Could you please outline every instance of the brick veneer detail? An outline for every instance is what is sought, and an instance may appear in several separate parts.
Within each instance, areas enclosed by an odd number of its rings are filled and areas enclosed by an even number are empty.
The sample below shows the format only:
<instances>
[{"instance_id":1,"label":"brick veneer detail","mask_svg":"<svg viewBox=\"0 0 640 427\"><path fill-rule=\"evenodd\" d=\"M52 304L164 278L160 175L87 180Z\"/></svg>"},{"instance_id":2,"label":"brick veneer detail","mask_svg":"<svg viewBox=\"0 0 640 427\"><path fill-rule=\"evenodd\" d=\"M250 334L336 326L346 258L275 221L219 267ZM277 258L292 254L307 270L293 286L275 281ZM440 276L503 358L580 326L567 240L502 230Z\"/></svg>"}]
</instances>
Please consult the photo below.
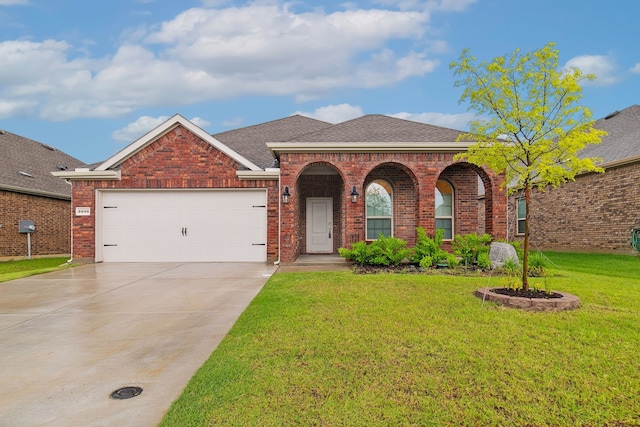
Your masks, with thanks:
<instances>
[{"instance_id":1,"label":"brick veneer detail","mask_svg":"<svg viewBox=\"0 0 640 427\"><path fill-rule=\"evenodd\" d=\"M576 177L575 182L569 182L554 189L550 188L543 192L533 191L531 211L531 248L544 250L579 251L630 254L636 253L630 245L630 233L632 228L640 227L640 192L637 187L640 180L640 162L608 169L604 174L590 173ZM519 239L523 238L516 235L516 216L515 201L518 195L509 197L509 236Z\"/></svg>"},{"instance_id":2,"label":"brick veneer detail","mask_svg":"<svg viewBox=\"0 0 640 427\"><path fill-rule=\"evenodd\" d=\"M70 208L71 204L69 200L57 199L0 190L0 257L26 257L28 253L27 236L18 232L19 220L33 220L36 226L36 231L31 236L31 252L32 256L49 255L66 255L70 253L71 243Z\"/></svg>"}]
</instances>

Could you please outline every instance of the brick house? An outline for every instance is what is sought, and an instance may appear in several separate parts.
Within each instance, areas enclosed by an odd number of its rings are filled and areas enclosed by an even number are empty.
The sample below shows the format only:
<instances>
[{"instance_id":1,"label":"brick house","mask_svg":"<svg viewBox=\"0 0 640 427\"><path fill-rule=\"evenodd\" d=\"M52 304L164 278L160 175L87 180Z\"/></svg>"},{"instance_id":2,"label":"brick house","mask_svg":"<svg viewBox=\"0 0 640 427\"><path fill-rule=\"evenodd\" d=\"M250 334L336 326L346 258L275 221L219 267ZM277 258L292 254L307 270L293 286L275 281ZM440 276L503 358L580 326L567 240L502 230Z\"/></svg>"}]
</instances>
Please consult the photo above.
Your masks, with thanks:
<instances>
[{"instance_id":1,"label":"brick house","mask_svg":"<svg viewBox=\"0 0 640 427\"><path fill-rule=\"evenodd\" d=\"M444 228L448 237L483 230L499 238L506 238L507 198L501 186L505 177L467 163L453 160L454 155L467 149L468 144L455 142L460 131L378 115L369 115L335 125L306 117L294 116L218 134L211 136L178 114L96 167L54 172L55 176L72 181L73 229L73 258L78 261L99 262L137 261L272 261L293 262L300 254L336 254L338 248L360 240L377 238L379 234L394 235L415 244L415 228L421 226L432 234L436 227ZM482 216L478 211L478 180L483 182L485 207ZM484 224L478 225L478 217L485 218Z\"/></svg>"},{"instance_id":2,"label":"brick house","mask_svg":"<svg viewBox=\"0 0 640 427\"><path fill-rule=\"evenodd\" d=\"M33 221L36 229L30 236L32 256L57 255L69 255L71 246L71 218L70 214L71 198L71 185L52 176L50 172L65 169L74 169L84 163L50 146L0 129L0 259L25 258L29 252L27 235L19 230L20 221Z\"/></svg>"},{"instance_id":3,"label":"brick house","mask_svg":"<svg viewBox=\"0 0 640 427\"><path fill-rule=\"evenodd\" d=\"M537 191L532 192L531 209L531 248L544 250L579 251L631 254L636 253L630 245L631 230L640 226L640 116L640 105L635 105L621 111L617 111L595 122L595 127L608 132L600 144L587 147L580 155L586 157L594 157L603 159L599 165L605 169L605 174L588 173L577 176L574 182L569 182L555 189L550 188L543 192ZM509 235L513 240L522 238L525 210L521 196L517 194L509 198Z\"/></svg>"}]
</instances>

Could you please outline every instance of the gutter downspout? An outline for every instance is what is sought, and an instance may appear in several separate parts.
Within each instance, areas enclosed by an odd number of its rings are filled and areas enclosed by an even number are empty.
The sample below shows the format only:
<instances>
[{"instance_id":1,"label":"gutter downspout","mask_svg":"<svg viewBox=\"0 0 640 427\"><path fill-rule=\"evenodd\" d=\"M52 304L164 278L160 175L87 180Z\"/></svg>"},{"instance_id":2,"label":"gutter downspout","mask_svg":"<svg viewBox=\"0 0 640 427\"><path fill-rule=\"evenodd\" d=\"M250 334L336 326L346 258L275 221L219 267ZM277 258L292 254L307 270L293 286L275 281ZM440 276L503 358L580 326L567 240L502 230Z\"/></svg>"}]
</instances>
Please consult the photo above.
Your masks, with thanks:
<instances>
[{"instance_id":1,"label":"gutter downspout","mask_svg":"<svg viewBox=\"0 0 640 427\"><path fill-rule=\"evenodd\" d=\"M281 257L281 219L282 203L282 199L280 196L282 192L281 185L281 176L279 172L278 181L278 192L277 196L278 198L278 208L279 206L278 213L278 255L277 259L274 263L275 266L279 266Z\"/></svg>"}]
</instances>

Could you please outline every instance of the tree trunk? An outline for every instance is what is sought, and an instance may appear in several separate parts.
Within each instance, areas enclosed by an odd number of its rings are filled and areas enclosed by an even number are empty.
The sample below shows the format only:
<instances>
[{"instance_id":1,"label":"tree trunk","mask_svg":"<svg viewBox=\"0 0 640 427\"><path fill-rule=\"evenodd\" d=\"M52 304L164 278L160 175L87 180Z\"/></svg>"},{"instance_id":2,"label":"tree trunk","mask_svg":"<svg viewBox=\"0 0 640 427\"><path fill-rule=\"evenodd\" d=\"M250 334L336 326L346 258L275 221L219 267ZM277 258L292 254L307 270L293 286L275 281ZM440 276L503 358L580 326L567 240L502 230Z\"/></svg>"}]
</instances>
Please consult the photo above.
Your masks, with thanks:
<instances>
[{"instance_id":1,"label":"tree trunk","mask_svg":"<svg viewBox=\"0 0 640 427\"><path fill-rule=\"evenodd\" d=\"M524 189L525 193L525 227L524 246L523 250L522 273L522 289L525 291L529 289L528 276L528 268L529 246L529 241L530 229L529 225L530 213L530 197L531 189L530 185L526 185Z\"/></svg>"}]
</instances>

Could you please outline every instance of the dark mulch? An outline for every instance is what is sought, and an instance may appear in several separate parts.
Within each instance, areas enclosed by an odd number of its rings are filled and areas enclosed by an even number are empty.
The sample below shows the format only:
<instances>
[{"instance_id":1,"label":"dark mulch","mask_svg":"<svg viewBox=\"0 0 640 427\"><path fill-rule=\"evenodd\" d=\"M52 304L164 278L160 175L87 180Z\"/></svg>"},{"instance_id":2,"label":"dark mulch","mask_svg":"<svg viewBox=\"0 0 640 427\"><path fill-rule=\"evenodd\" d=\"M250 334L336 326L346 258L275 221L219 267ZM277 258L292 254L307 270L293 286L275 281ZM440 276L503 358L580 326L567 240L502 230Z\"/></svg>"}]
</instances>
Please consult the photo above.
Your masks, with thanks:
<instances>
[{"instance_id":1,"label":"dark mulch","mask_svg":"<svg viewBox=\"0 0 640 427\"><path fill-rule=\"evenodd\" d=\"M489 273L475 267L463 268L465 267L453 268L429 268L425 269L415 264L406 264L404 263L397 266L377 266L353 264L352 271L357 274L370 274L387 273L410 274L421 274L444 275L458 275L462 276L475 275L484 275Z\"/></svg>"},{"instance_id":2,"label":"dark mulch","mask_svg":"<svg viewBox=\"0 0 640 427\"><path fill-rule=\"evenodd\" d=\"M525 290L521 289L501 288L496 288L491 291L498 294L514 297L533 298L547 299L562 298L561 294L553 292L547 292L543 290L537 290L533 289Z\"/></svg>"}]
</instances>

